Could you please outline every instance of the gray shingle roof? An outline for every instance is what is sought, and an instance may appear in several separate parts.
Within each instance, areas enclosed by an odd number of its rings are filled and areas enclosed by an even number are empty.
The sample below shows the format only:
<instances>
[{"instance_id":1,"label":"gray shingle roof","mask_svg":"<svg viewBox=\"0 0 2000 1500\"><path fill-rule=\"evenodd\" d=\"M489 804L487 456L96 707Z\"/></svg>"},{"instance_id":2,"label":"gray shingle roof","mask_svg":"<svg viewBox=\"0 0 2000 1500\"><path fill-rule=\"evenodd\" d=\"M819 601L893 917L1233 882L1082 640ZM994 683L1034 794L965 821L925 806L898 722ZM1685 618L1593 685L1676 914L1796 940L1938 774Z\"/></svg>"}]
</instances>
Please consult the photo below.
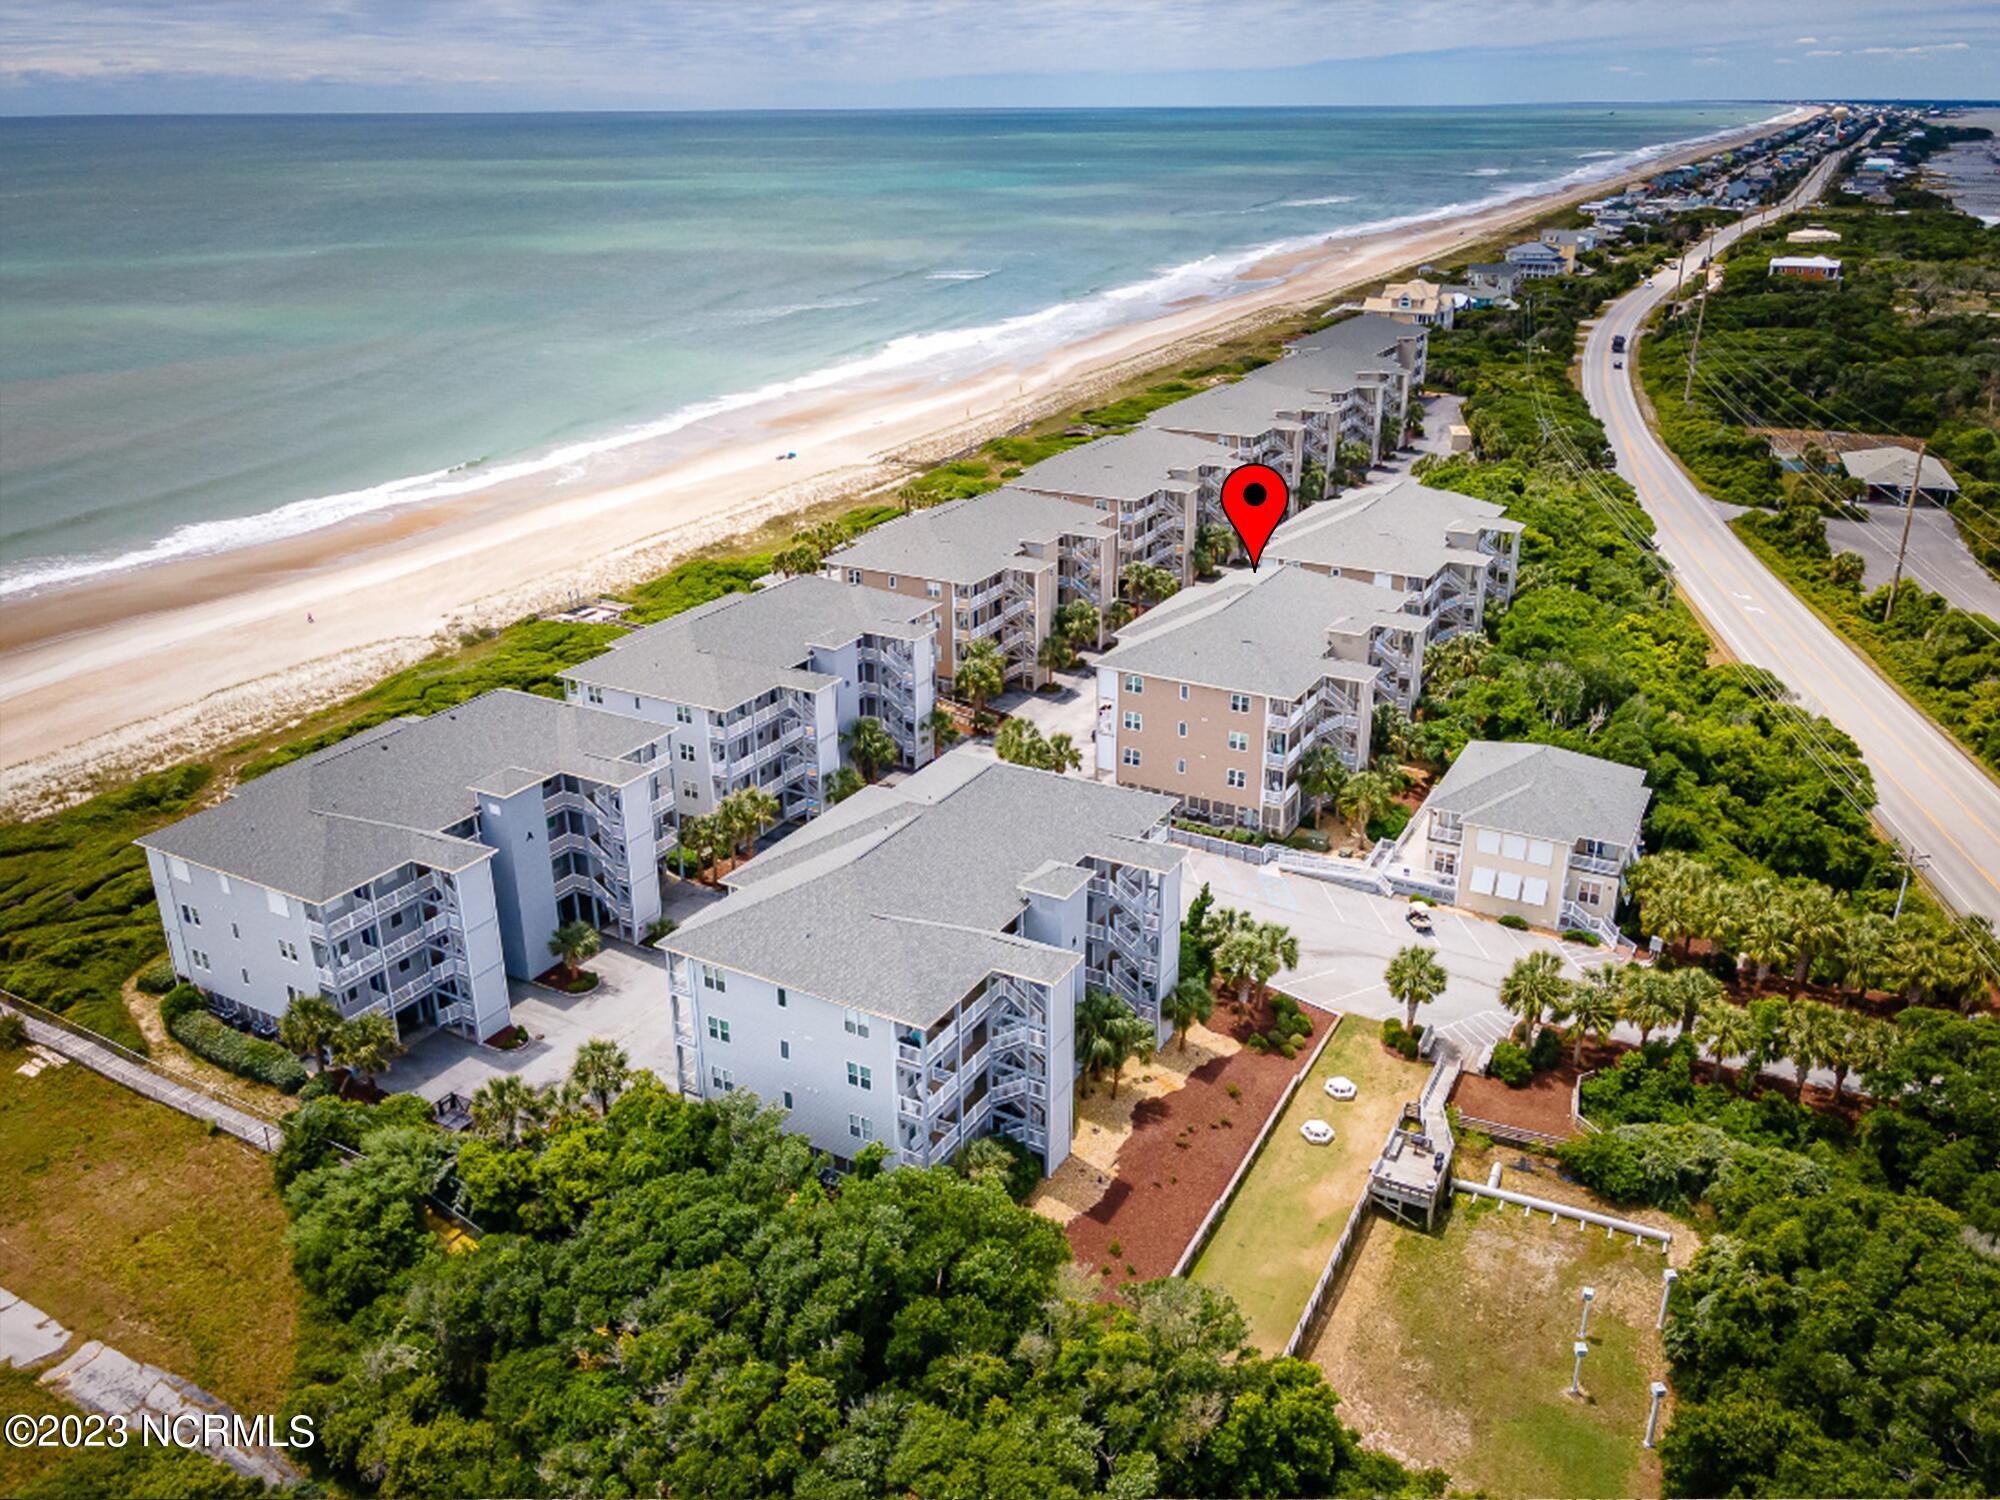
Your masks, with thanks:
<instances>
[{"instance_id":1,"label":"gray shingle roof","mask_svg":"<svg viewBox=\"0 0 2000 1500\"><path fill-rule=\"evenodd\" d=\"M854 590L825 577L802 577L748 593L726 595L618 640L606 653L559 674L566 680L726 712L781 686L810 690L833 679L804 669L811 647L836 648L867 634L913 640L929 635L934 627L928 622L938 606L929 600L903 598L878 590Z\"/></svg>"},{"instance_id":2,"label":"gray shingle roof","mask_svg":"<svg viewBox=\"0 0 2000 1500\"><path fill-rule=\"evenodd\" d=\"M503 689L428 717L396 719L234 789L224 802L149 834L137 843L318 905L409 862L459 870L491 855L486 845L441 834L476 811L476 790L506 793L561 773L619 786L650 774L651 767L621 758L670 733L666 727Z\"/></svg>"},{"instance_id":3,"label":"gray shingle roof","mask_svg":"<svg viewBox=\"0 0 2000 1500\"><path fill-rule=\"evenodd\" d=\"M828 559L835 565L963 584L979 583L1009 566L1038 567L1043 564L1021 556L1024 541L1053 542L1065 535L1104 537L1114 532L1113 520L1078 503L1007 486L982 495L917 512L873 529Z\"/></svg>"},{"instance_id":4,"label":"gray shingle roof","mask_svg":"<svg viewBox=\"0 0 2000 1500\"><path fill-rule=\"evenodd\" d=\"M1915 472L1917 453L1894 444L1880 447L1848 450L1840 455L1843 466L1849 475L1871 485L1908 489ZM1936 457L1926 454L1923 461L1921 489L1956 492L1958 487L1945 465Z\"/></svg>"},{"instance_id":5,"label":"gray shingle roof","mask_svg":"<svg viewBox=\"0 0 2000 1500\"><path fill-rule=\"evenodd\" d=\"M1102 666L1120 671L1293 700L1327 677L1361 682L1375 677L1378 669L1364 662L1338 659L1328 655L1327 632L1363 634L1380 625L1406 630L1422 629L1423 617L1398 610L1408 595L1293 568L1275 568L1227 583L1183 591L1123 629L1119 645L1099 659Z\"/></svg>"},{"instance_id":6,"label":"gray shingle roof","mask_svg":"<svg viewBox=\"0 0 2000 1500\"><path fill-rule=\"evenodd\" d=\"M1138 862L1137 840L1147 857L1177 865L1183 851L1142 839L1171 812L1175 799L965 756L949 756L893 788L871 787L840 804L837 824L800 848L796 836L736 872L731 896L693 918L660 944L665 949L913 1025L928 1026L995 969L1053 983L1080 962L1080 956L1003 933L1024 908L1023 882L1051 887L1049 864L1075 865L1092 854Z\"/></svg>"},{"instance_id":7,"label":"gray shingle roof","mask_svg":"<svg viewBox=\"0 0 2000 1500\"><path fill-rule=\"evenodd\" d=\"M1428 579L1449 563L1482 564L1485 558L1476 549L1451 543L1450 536L1473 528L1519 533L1522 524L1506 519L1500 506L1452 491L1437 490L1410 479L1402 479L1381 488L1356 489L1330 499L1287 521L1272 537L1265 554L1271 560L1317 566L1362 569Z\"/></svg>"},{"instance_id":8,"label":"gray shingle roof","mask_svg":"<svg viewBox=\"0 0 2000 1500\"><path fill-rule=\"evenodd\" d=\"M1319 404L1305 386L1289 384L1275 377L1262 380L1246 379L1204 390L1160 408L1148 417L1146 426L1189 434L1215 433L1235 437L1256 437L1270 431L1299 427L1298 414Z\"/></svg>"},{"instance_id":9,"label":"gray shingle roof","mask_svg":"<svg viewBox=\"0 0 2000 1500\"><path fill-rule=\"evenodd\" d=\"M1186 489L1193 481L1170 478L1175 471L1190 473L1201 467L1229 467L1233 462L1229 454L1213 442L1196 436L1154 427L1142 427L1131 432L1106 437L1066 450L1028 468L1011 482L1013 487L1036 492L1128 501L1144 499L1160 491Z\"/></svg>"},{"instance_id":10,"label":"gray shingle roof","mask_svg":"<svg viewBox=\"0 0 2000 1500\"><path fill-rule=\"evenodd\" d=\"M1522 743L1474 741L1467 744L1426 799L1425 810L1457 812L1467 822L1570 845L1580 838L1626 847L1635 842L1650 796L1640 769L1551 746Z\"/></svg>"}]
</instances>

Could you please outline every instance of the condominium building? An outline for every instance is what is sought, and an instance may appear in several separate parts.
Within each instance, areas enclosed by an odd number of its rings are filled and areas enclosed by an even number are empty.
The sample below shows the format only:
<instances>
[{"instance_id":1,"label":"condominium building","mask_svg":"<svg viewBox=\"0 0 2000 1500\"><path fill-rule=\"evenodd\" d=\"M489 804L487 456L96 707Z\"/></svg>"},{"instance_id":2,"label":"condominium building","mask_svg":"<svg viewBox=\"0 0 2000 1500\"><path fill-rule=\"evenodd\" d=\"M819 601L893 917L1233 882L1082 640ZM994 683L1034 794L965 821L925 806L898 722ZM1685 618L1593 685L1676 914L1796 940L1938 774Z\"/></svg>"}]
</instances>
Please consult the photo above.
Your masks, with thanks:
<instances>
[{"instance_id":1,"label":"condominium building","mask_svg":"<svg viewBox=\"0 0 2000 1500\"><path fill-rule=\"evenodd\" d=\"M1100 609L1117 594L1120 564L1117 523L1107 514L1088 510L1068 500L1009 486L983 495L919 511L873 529L826 560L825 574L847 584L933 602L938 608L936 672L944 680L955 674L960 653L974 641L990 640L1005 658L1007 680L1036 688L1047 678L1035 659L1040 644L1051 632L1056 610L1076 599Z\"/></svg>"},{"instance_id":2,"label":"condominium building","mask_svg":"<svg viewBox=\"0 0 2000 1500\"><path fill-rule=\"evenodd\" d=\"M1427 623L1414 596L1398 598L1384 590L1295 568L1276 568L1183 592L1134 622L1098 664L1097 766L1122 785L1168 793L1187 812L1205 821L1284 835L1296 828L1306 802L1299 780L1309 751L1326 744L1353 770L1367 762L1376 686L1385 652L1403 659L1419 651Z\"/></svg>"},{"instance_id":3,"label":"condominium building","mask_svg":"<svg viewBox=\"0 0 2000 1500\"><path fill-rule=\"evenodd\" d=\"M1279 533L1266 548L1265 559L1383 589L1399 600L1413 596L1427 627L1406 653L1384 642L1376 659L1384 669L1378 692L1408 711L1420 694L1423 647L1481 627L1487 607L1510 600L1515 584L1521 523L1506 519L1501 506L1406 479L1385 486L1358 489L1317 506Z\"/></svg>"},{"instance_id":4,"label":"condominium building","mask_svg":"<svg viewBox=\"0 0 2000 1500\"><path fill-rule=\"evenodd\" d=\"M731 793L757 786L779 799L782 821L812 817L822 808L824 783L840 765L844 736L862 716L879 719L895 740L906 768L924 765L933 755L929 718L934 702L941 601L847 588L827 577L792 579L757 591L728 595L619 639L606 653L561 673L568 702L673 728L677 816L706 815Z\"/></svg>"},{"instance_id":5,"label":"condominium building","mask_svg":"<svg viewBox=\"0 0 2000 1500\"><path fill-rule=\"evenodd\" d=\"M136 840L145 848L174 972L207 992L215 1005L269 1029L298 995L328 995L348 1018L372 1011L394 1016L403 1032L433 1023L484 1040L508 1025L508 975L530 979L552 966L548 941L564 923L578 919L638 942L660 914L659 855L672 841L671 728L503 689L425 718L393 720L236 788L223 802Z\"/></svg>"},{"instance_id":6,"label":"condominium building","mask_svg":"<svg viewBox=\"0 0 2000 1500\"><path fill-rule=\"evenodd\" d=\"M1626 869L1642 852L1641 824L1650 798L1642 770L1560 748L1537 744L1473 741L1464 747L1409 825L1399 855L1406 870L1441 887L1455 903L1494 916L1514 915L1543 927L1588 929L1606 940L1615 940L1614 918Z\"/></svg>"},{"instance_id":7,"label":"condominium building","mask_svg":"<svg viewBox=\"0 0 2000 1500\"><path fill-rule=\"evenodd\" d=\"M984 1133L1001 1133L1031 1148L1051 1171L1069 1154L1075 1077L1074 1012L1087 987L1109 989L1160 1029L1160 997L1177 983L1182 850L1164 840L1172 799L958 754L944 757L897 785L867 788L728 876L731 893L663 939L681 1091L701 1098L746 1088L788 1112L792 1127L841 1160L879 1139L901 1164L933 1165Z\"/></svg>"},{"instance_id":8,"label":"condominium building","mask_svg":"<svg viewBox=\"0 0 2000 1500\"><path fill-rule=\"evenodd\" d=\"M1228 451L1208 439L1162 428L1143 428L1103 438L1066 450L1028 468L1010 483L1013 488L1065 499L1106 513L1116 521L1120 568L1141 563L1164 569L1185 583L1193 578L1191 559L1200 526L1220 519L1220 486L1236 462Z\"/></svg>"}]
</instances>

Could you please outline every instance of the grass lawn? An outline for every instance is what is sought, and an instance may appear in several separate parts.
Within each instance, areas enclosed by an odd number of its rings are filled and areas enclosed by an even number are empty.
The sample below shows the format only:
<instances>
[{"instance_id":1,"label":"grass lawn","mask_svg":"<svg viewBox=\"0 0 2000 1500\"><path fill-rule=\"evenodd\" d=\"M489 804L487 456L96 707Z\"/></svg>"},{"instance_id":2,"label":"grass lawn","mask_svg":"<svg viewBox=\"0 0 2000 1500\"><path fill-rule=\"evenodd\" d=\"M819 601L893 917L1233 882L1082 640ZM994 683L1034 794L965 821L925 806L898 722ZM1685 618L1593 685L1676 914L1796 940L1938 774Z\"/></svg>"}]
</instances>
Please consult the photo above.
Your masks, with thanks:
<instances>
[{"instance_id":1,"label":"grass lawn","mask_svg":"<svg viewBox=\"0 0 2000 1500\"><path fill-rule=\"evenodd\" d=\"M1407 1062L1382 1048L1377 1025L1348 1016L1296 1092L1192 1271L1193 1278L1232 1295L1250 1323L1252 1341L1265 1353L1282 1351L1367 1179L1368 1171L1404 1102L1417 1097L1429 1066ZM1335 1140L1326 1146L1312 1146L1299 1134L1302 1123L1315 1117L1335 1126ZM1357 1099L1337 1102L1323 1092L1326 1079L1345 1074L1359 1086Z\"/></svg>"},{"instance_id":2,"label":"grass lawn","mask_svg":"<svg viewBox=\"0 0 2000 1500\"><path fill-rule=\"evenodd\" d=\"M1379 1217L1372 1223L1338 1304L1311 1353L1342 1398L1342 1414L1366 1439L1407 1461L1447 1468L1455 1488L1504 1496L1617 1496L1659 1494L1658 1462L1641 1446L1652 1380L1665 1377L1666 1361L1654 1326L1664 1261L1658 1251L1583 1229L1460 1198L1440 1231L1428 1235ZM1582 1286L1595 1288L1581 1398L1568 1397Z\"/></svg>"},{"instance_id":3,"label":"grass lawn","mask_svg":"<svg viewBox=\"0 0 2000 1500\"><path fill-rule=\"evenodd\" d=\"M73 1330L194 1381L247 1413L275 1410L290 1376L301 1298L283 1239L285 1216L272 1184L268 1158L72 1063L27 1079L16 1071L26 1052L0 1055L0 1283Z\"/></svg>"},{"instance_id":4,"label":"grass lawn","mask_svg":"<svg viewBox=\"0 0 2000 1500\"><path fill-rule=\"evenodd\" d=\"M47 1365L20 1372L0 1362L0 1416L21 1413L36 1417L74 1413L77 1409L39 1385L36 1378ZM0 1443L0 1495L11 1496L20 1494L31 1481L60 1466L67 1455L60 1448L19 1448L10 1443Z\"/></svg>"}]
</instances>

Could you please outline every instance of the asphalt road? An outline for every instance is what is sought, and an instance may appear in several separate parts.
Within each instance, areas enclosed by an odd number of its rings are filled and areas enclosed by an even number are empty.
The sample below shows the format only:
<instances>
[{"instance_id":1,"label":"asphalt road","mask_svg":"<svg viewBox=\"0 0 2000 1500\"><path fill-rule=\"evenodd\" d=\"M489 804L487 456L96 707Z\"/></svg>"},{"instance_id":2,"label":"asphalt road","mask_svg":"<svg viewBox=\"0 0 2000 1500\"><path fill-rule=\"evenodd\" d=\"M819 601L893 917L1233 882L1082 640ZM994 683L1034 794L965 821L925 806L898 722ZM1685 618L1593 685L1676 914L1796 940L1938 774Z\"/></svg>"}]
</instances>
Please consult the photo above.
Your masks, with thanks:
<instances>
[{"instance_id":1,"label":"asphalt road","mask_svg":"<svg viewBox=\"0 0 2000 1500\"><path fill-rule=\"evenodd\" d=\"M2000 786L1761 564L1730 531L1716 505L1697 490L1649 428L1639 409L1631 363L1614 369L1611 340L1622 333L1630 345L1657 305L1673 293L1678 268L1670 265L1611 305L1590 334L1583 356L1583 386L1590 407L1605 425L1622 474L1656 523L1658 541L1687 599L1731 653L1746 662L1770 669L1792 688L1801 705L1825 715L1857 741L1873 774L1877 793L1876 817L1885 830L1930 860L1925 877L1935 892L1960 914L1984 914L2000 921ZM1782 212L1818 195L1836 159L1817 170ZM1718 231L1714 248L1721 248L1778 210ZM1691 254L1690 272L1710 247L1706 245Z\"/></svg>"}]
</instances>

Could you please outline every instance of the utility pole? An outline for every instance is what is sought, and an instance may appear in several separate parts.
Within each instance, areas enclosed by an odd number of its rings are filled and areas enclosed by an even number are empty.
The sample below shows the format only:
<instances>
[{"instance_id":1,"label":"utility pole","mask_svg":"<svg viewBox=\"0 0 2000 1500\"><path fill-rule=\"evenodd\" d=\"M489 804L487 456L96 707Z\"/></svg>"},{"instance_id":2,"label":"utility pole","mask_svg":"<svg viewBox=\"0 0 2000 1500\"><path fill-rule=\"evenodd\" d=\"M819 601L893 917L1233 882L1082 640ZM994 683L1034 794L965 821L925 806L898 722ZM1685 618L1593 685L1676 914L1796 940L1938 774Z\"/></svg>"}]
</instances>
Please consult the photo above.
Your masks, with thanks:
<instances>
[{"instance_id":1,"label":"utility pole","mask_svg":"<svg viewBox=\"0 0 2000 1500\"><path fill-rule=\"evenodd\" d=\"M1927 450L1927 438L1920 442L1916 462L1907 491L1903 523L1896 561L1883 618L1885 623L1891 619L1903 568L1916 498L1921 486L1921 473Z\"/></svg>"},{"instance_id":2,"label":"utility pole","mask_svg":"<svg viewBox=\"0 0 2000 1500\"><path fill-rule=\"evenodd\" d=\"M1700 341L1705 318L1705 312L1708 293L1705 278L1704 280L1696 328L1689 352L1687 371L1683 400L1684 407L1691 400L1692 384L1695 372Z\"/></svg>"}]
</instances>

